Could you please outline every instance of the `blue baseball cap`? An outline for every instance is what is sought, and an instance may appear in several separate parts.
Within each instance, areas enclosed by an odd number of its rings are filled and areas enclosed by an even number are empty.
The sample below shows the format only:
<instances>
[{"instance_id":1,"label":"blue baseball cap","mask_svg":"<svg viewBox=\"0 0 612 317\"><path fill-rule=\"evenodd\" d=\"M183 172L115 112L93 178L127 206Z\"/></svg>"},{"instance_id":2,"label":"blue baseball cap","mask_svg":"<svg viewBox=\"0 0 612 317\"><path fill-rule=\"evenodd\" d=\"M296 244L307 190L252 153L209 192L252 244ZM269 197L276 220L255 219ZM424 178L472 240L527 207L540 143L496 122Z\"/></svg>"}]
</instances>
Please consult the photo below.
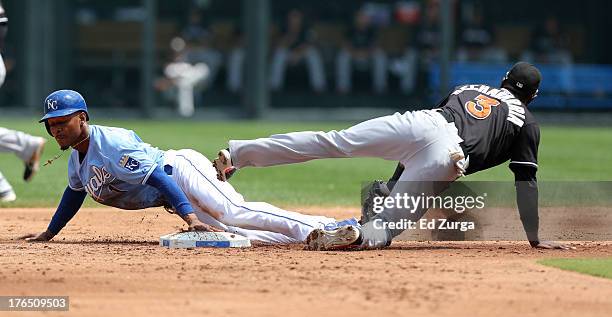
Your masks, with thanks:
<instances>
[{"instance_id":1,"label":"blue baseball cap","mask_svg":"<svg viewBox=\"0 0 612 317\"><path fill-rule=\"evenodd\" d=\"M89 121L89 117L86 103L82 95L75 91L71 90L58 90L47 96L44 102L44 116L38 122L46 122L47 119L51 118L67 116L80 111L85 112Z\"/></svg>"}]
</instances>

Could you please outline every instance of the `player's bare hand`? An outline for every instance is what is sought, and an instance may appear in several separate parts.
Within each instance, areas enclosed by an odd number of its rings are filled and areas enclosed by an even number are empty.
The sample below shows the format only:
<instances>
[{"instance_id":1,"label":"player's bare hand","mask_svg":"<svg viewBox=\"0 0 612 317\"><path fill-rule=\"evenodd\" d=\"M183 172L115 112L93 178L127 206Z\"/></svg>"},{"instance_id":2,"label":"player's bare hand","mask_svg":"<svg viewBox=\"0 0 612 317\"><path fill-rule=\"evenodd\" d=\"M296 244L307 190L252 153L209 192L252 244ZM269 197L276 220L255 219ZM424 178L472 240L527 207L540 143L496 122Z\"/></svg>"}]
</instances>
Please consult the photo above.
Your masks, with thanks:
<instances>
[{"instance_id":1,"label":"player's bare hand","mask_svg":"<svg viewBox=\"0 0 612 317\"><path fill-rule=\"evenodd\" d=\"M223 232L224 230L215 227L204 223L200 221L194 213L191 213L184 216L183 217L183 218L188 225L189 227L188 231L198 231L219 232Z\"/></svg>"},{"instance_id":2,"label":"player's bare hand","mask_svg":"<svg viewBox=\"0 0 612 317\"><path fill-rule=\"evenodd\" d=\"M32 233L21 236L17 239L21 240L24 240L28 242L44 242L48 241L52 239L54 235L48 231L44 231L44 232L38 234L34 234Z\"/></svg>"},{"instance_id":3,"label":"player's bare hand","mask_svg":"<svg viewBox=\"0 0 612 317\"><path fill-rule=\"evenodd\" d=\"M198 223L189 225L189 231L198 231L217 232L221 232L225 231L221 229L204 223Z\"/></svg>"},{"instance_id":4,"label":"player's bare hand","mask_svg":"<svg viewBox=\"0 0 612 317\"><path fill-rule=\"evenodd\" d=\"M557 249L568 250L572 250L576 249L575 247L568 245L552 241L540 241L535 247L534 245L535 248L544 249Z\"/></svg>"}]
</instances>

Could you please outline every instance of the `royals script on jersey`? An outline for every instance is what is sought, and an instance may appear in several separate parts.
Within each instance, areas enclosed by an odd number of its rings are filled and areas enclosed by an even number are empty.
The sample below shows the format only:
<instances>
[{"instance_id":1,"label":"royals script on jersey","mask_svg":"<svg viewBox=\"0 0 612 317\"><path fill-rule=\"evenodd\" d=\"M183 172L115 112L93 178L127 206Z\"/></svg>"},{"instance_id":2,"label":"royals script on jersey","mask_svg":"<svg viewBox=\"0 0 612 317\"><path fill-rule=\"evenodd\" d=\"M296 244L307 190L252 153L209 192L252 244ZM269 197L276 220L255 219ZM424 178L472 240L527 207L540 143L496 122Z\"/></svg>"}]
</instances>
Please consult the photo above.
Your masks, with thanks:
<instances>
[{"instance_id":1,"label":"royals script on jersey","mask_svg":"<svg viewBox=\"0 0 612 317\"><path fill-rule=\"evenodd\" d=\"M139 209L167 205L164 197L158 190L151 186L145 184L149 176L157 166L163 164L164 152L142 141L134 131L119 128L91 125L89 127L90 139L87 153L80 163L79 154L76 150L72 150L68 165L69 187L76 191L86 191L96 201L102 204L123 209Z\"/></svg>"}]
</instances>

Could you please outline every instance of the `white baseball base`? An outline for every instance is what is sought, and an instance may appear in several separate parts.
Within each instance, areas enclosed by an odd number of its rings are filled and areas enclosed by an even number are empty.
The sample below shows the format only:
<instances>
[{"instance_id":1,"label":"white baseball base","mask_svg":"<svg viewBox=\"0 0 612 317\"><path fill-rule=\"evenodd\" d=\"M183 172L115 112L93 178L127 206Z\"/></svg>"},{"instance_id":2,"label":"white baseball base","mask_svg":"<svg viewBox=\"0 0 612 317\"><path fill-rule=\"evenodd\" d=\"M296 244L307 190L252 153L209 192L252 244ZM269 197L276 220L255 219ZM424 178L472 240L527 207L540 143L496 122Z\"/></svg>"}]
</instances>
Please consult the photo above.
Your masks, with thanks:
<instances>
[{"instance_id":1,"label":"white baseball base","mask_svg":"<svg viewBox=\"0 0 612 317\"><path fill-rule=\"evenodd\" d=\"M243 236L227 232L212 232L190 231L188 232L181 232L164 235L160 237L160 246L170 248L188 248L205 247L228 248L240 248L251 247L250 240Z\"/></svg>"}]
</instances>

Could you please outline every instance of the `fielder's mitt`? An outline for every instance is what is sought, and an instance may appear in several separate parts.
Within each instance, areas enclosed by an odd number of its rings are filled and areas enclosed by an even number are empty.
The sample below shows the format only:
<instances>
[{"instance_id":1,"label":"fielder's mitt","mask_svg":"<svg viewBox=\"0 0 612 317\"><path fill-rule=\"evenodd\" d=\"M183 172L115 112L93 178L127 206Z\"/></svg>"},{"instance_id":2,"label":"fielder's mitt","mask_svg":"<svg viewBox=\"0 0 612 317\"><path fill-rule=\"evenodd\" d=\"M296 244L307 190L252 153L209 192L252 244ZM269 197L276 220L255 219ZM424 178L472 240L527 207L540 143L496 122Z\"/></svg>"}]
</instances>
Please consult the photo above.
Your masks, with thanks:
<instances>
[{"instance_id":1,"label":"fielder's mitt","mask_svg":"<svg viewBox=\"0 0 612 317\"><path fill-rule=\"evenodd\" d=\"M373 182L368 184L362 188L362 213L360 221L362 225L370 221L377 214L374 210L374 199L377 197L385 197L389 196L390 192L389 188L387 187L387 183L381 180L376 180Z\"/></svg>"}]
</instances>

